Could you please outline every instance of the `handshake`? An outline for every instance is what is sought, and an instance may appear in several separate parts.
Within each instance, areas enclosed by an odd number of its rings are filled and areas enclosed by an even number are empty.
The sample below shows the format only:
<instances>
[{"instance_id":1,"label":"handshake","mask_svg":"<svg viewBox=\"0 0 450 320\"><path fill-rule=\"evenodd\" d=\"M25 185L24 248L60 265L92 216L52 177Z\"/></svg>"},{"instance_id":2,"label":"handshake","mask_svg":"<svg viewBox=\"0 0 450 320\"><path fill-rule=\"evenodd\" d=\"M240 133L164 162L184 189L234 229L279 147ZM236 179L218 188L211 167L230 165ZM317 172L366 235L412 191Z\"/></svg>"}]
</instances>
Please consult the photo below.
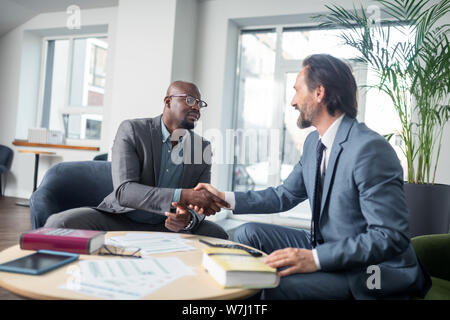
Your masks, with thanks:
<instances>
[{"instance_id":1,"label":"handshake","mask_svg":"<svg viewBox=\"0 0 450 320\"><path fill-rule=\"evenodd\" d=\"M176 213L170 212L164 213L167 217L165 225L169 230L177 232L189 225L190 221L192 217L187 208L192 209L199 213L207 216L212 215L221 210L221 208L229 208L230 206L225 200L225 196L224 192L221 192L209 184L205 183L199 183L194 189L182 189L181 196L179 202L173 202L172 206L176 207Z\"/></svg>"}]
</instances>

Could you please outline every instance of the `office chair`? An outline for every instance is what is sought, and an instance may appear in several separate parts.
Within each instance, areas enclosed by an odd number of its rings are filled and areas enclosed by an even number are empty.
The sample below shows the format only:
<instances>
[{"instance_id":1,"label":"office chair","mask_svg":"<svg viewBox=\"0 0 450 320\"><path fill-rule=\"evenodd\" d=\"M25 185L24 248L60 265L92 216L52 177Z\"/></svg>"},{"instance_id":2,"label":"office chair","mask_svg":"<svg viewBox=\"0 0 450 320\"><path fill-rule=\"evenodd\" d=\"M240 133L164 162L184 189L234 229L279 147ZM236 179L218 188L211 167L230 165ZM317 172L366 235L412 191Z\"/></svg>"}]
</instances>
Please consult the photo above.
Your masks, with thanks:
<instances>
[{"instance_id":1,"label":"office chair","mask_svg":"<svg viewBox=\"0 0 450 320\"><path fill-rule=\"evenodd\" d=\"M421 263L431 277L432 282L432 286L424 298L426 300L450 300L450 234L434 234L432 235L428 235L418 236L411 239L412 244Z\"/></svg>"},{"instance_id":2,"label":"office chair","mask_svg":"<svg viewBox=\"0 0 450 320\"><path fill-rule=\"evenodd\" d=\"M9 147L2 145L0 145L0 197L3 196L3 185L2 176L9 171L10 166L12 161L13 151Z\"/></svg>"},{"instance_id":3,"label":"office chair","mask_svg":"<svg viewBox=\"0 0 450 320\"><path fill-rule=\"evenodd\" d=\"M44 226L49 216L55 213L74 208L88 206L94 207L101 203L106 196L113 191L113 186L111 172L111 162L103 161L79 161L77 162L65 162L59 163L51 167L46 173L41 183L30 199L31 220L33 229L39 228Z\"/></svg>"},{"instance_id":4,"label":"office chair","mask_svg":"<svg viewBox=\"0 0 450 320\"><path fill-rule=\"evenodd\" d=\"M104 154L99 154L94 157L93 160L98 161L107 161L108 155L108 153L102 153Z\"/></svg>"}]
</instances>

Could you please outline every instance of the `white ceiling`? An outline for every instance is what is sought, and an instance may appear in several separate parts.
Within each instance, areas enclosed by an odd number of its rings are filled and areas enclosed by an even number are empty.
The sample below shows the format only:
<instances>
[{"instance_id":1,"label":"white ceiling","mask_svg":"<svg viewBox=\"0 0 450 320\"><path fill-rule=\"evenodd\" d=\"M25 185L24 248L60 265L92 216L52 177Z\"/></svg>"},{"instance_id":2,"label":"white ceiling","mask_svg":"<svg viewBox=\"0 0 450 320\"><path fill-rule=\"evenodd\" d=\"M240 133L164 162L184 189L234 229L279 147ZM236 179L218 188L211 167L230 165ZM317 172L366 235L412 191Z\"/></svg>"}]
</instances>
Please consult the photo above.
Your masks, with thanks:
<instances>
[{"instance_id":1,"label":"white ceiling","mask_svg":"<svg viewBox=\"0 0 450 320\"><path fill-rule=\"evenodd\" d=\"M66 11L67 7L71 5L77 5L82 9L86 9L106 7L117 6L119 0L0 0L0 37L14 28L24 23L33 17L41 13L48 12Z\"/></svg>"}]
</instances>

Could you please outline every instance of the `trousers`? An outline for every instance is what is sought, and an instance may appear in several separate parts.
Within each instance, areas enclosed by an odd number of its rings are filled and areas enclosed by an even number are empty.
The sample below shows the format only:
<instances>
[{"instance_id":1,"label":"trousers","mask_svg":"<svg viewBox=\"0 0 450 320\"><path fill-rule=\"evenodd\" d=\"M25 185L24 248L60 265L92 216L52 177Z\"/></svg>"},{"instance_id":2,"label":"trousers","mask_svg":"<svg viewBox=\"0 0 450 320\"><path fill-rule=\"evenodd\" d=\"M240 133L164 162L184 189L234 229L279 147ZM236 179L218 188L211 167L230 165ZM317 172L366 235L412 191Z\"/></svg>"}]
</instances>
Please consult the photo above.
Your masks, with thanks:
<instances>
[{"instance_id":1,"label":"trousers","mask_svg":"<svg viewBox=\"0 0 450 320\"><path fill-rule=\"evenodd\" d=\"M66 210L52 215L46 221L45 227L78 229L111 231L144 231L167 232L173 232L165 227L164 223L155 224L139 223L131 220L123 214L119 214L105 213L90 207L83 207ZM180 233L194 234L224 239L228 239L228 234L223 228L211 221L204 220L197 228L187 231L181 229Z\"/></svg>"},{"instance_id":2,"label":"trousers","mask_svg":"<svg viewBox=\"0 0 450 320\"><path fill-rule=\"evenodd\" d=\"M320 271L312 273L299 273L283 277L281 277L279 285L276 288L264 289L261 294L261 299L274 300L341 300L353 298L345 273L337 272L324 272ZM275 225L260 223L247 223L240 226L233 234L233 241L242 243L251 246L269 254L277 250L291 247L298 248L312 249L309 231Z\"/></svg>"}]
</instances>

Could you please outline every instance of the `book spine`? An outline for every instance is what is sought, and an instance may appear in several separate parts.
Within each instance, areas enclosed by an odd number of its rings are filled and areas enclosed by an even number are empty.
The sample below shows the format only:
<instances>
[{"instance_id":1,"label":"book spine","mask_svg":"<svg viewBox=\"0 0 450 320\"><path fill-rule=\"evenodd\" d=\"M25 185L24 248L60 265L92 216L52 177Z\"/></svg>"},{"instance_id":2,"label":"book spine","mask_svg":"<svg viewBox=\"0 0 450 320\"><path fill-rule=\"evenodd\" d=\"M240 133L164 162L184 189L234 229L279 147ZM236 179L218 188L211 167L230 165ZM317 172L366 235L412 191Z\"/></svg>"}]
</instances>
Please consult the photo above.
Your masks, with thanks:
<instances>
[{"instance_id":1,"label":"book spine","mask_svg":"<svg viewBox=\"0 0 450 320\"><path fill-rule=\"evenodd\" d=\"M82 254L89 254L89 238L64 237L56 236L45 235L35 234L26 234L21 237L20 244L21 250L48 250L70 252Z\"/></svg>"}]
</instances>

